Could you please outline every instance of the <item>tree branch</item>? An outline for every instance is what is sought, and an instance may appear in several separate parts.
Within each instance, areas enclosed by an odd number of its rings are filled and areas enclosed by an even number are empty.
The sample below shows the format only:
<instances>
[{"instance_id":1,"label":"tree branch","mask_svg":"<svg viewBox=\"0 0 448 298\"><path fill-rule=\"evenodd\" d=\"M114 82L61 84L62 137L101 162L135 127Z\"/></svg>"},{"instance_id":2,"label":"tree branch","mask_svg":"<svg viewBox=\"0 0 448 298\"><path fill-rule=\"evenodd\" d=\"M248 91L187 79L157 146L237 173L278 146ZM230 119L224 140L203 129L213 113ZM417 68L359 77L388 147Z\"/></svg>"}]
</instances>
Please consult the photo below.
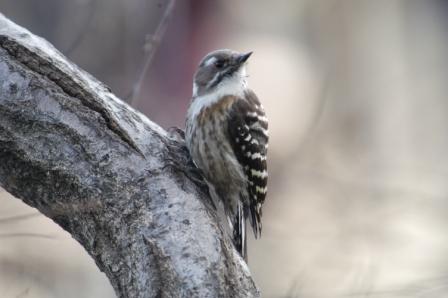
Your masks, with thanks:
<instances>
[{"instance_id":1,"label":"tree branch","mask_svg":"<svg viewBox=\"0 0 448 298\"><path fill-rule=\"evenodd\" d=\"M170 134L118 99L105 86L70 62L47 42L13 23L0 14L0 185L13 195L52 219L74 237L92 257L101 271L105 272L119 297L258 297L259 293L245 264L234 249L229 238L219 226L217 216L206 190L193 182L189 156L182 140Z\"/></svg>"},{"instance_id":2,"label":"tree branch","mask_svg":"<svg viewBox=\"0 0 448 298\"><path fill-rule=\"evenodd\" d=\"M167 6L163 15L153 35L147 35L144 46L144 51L145 55L142 66L135 84L132 89L131 93L128 97L127 103L132 106L136 107L140 91L143 81L151 63L155 53L157 49L160 45L163 35L164 35L176 4L176 0L169 0Z\"/></svg>"}]
</instances>

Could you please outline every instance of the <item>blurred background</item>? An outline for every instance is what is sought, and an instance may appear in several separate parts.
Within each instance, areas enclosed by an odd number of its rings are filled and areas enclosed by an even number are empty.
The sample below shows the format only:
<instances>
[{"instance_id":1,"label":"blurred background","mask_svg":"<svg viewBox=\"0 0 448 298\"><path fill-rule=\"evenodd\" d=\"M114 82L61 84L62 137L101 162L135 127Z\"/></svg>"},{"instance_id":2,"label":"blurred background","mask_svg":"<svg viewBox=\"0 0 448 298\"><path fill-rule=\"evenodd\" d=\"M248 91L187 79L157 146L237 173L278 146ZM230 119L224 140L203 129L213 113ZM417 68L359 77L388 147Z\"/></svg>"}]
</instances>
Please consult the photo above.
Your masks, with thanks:
<instances>
[{"instance_id":1,"label":"blurred background","mask_svg":"<svg viewBox=\"0 0 448 298\"><path fill-rule=\"evenodd\" d=\"M270 118L269 193L264 209L262 239L250 241L249 266L264 297L332 298L337 297L448 297L448 183L448 12L448 2L440 0L313 0L279 1L257 0L233 1L185 0L176 2L160 44L150 41L170 2L163 0L0 0L0 12L31 31L47 39L70 59L108 85L122 99L128 98L140 76L149 48L157 48L133 105L163 127L184 126L184 118L191 94L192 77L199 60L209 51L220 48L254 52L249 65L249 83L261 99ZM55 224L0 189L0 297L115 297L106 278L79 244Z\"/></svg>"}]
</instances>

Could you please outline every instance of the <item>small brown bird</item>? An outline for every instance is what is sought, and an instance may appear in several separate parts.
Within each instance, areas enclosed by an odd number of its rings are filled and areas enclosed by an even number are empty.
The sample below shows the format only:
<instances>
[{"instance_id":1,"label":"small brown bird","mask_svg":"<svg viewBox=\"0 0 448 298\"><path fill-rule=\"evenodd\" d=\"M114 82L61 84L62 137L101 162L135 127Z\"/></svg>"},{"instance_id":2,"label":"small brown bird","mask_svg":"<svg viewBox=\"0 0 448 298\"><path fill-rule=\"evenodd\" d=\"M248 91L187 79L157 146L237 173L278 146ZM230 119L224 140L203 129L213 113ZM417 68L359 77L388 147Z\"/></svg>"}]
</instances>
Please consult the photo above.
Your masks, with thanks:
<instances>
[{"instance_id":1,"label":"small brown bird","mask_svg":"<svg viewBox=\"0 0 448 298\"><path fill-rule=\"evenodd\" d=\"M192 100L188 110L186 122L186 143L193 160L198 168L202 170L207 180L212 186L222 202L233 233L233 242L242 257L247 260L246 228L245 221L249 218L256 238L260 236L262 228L261 222L262 208L267 192L267 180L268 176L266 159L268 146L268 121L263 107L254 92L248 88L245 64L252 53L243 54L229 50L217 50L206 55L202 60L196 72L194 79Z\"/></svg>"}]
</instances>

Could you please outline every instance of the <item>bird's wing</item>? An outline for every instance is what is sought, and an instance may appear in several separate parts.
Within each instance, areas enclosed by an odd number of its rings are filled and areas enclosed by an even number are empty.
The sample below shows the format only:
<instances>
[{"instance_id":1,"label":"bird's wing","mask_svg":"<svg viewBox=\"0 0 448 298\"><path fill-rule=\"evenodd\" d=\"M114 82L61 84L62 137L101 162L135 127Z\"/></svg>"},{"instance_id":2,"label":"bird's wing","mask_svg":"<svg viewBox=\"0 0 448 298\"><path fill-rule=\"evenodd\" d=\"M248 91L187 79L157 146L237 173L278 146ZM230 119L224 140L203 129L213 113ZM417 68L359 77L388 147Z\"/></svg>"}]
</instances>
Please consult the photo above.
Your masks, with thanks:
<instances>
[{"instance_id":1,"label":"bird's wing","mask_svg":"<svg viewBox=\"0 0 448 298\"><path fill-rule=\"evenodd\" d=\"M261 225L262 205L265 200L267 192L267 178L268 178L266 157L268 145L268 121L263 107L255 94L251 91L246 91L244 97L234 102L229 113L228 129L230 138L235 155L242 166L245 172L248 183L249 202L244 202L244 209L248 209L253 230L256 237L260 235L262 226Z\"/></svg>"}]
</instances>

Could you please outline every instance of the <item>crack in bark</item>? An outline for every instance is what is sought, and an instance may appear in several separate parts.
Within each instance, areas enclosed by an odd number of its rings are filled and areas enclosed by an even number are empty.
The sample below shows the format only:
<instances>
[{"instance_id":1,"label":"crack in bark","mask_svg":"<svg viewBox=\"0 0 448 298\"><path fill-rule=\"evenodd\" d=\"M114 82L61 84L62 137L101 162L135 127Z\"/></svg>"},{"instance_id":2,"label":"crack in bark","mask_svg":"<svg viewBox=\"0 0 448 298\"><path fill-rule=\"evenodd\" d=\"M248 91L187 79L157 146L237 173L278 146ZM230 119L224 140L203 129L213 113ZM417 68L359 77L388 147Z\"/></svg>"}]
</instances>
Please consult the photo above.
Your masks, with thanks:
<instances>
[{"instance_id":1,"label":"crack in bark","mask_svg":"<svg viewBox=\"0 0 448 298\"><path fill-rule=\"evenodd\" d=\"M181 283L178 276L175 274L175 270L169 262L169 258L163 250L158 246L156 241L146 236L143 236L144 241L148 248L150 255L156 255L161 256L154 260L157 266L157 276L158 282L157 297L180 297L180 294L177 290L176 293L167 293L163 291L163 285L168 284L175 285L173 288L178 290L182 288Z\"/></svg>"},{"instance_id":2,"label":"crack in bark","mask_svg":"<svg viewBox=\"0 0 448 298\"><path fill-rule=\"evenodd\" d=\"M45 77L49 80L57 85L65 93L69 96L77 99L86 107L100 114L107 127L125 143L140 154L139 155L145 158L144 154L127 132L119 124L114 118L108 109L107 109L95 100L91 93L83 88L83 86L74 81L71 77L64 73L54 65L47 60L18 43L13 39L6 36L0 36L0 47L4 49L19 62L30 70ZM109 91L110 89L103 84L101 85Z\"/></svg>"}]
</instances>

